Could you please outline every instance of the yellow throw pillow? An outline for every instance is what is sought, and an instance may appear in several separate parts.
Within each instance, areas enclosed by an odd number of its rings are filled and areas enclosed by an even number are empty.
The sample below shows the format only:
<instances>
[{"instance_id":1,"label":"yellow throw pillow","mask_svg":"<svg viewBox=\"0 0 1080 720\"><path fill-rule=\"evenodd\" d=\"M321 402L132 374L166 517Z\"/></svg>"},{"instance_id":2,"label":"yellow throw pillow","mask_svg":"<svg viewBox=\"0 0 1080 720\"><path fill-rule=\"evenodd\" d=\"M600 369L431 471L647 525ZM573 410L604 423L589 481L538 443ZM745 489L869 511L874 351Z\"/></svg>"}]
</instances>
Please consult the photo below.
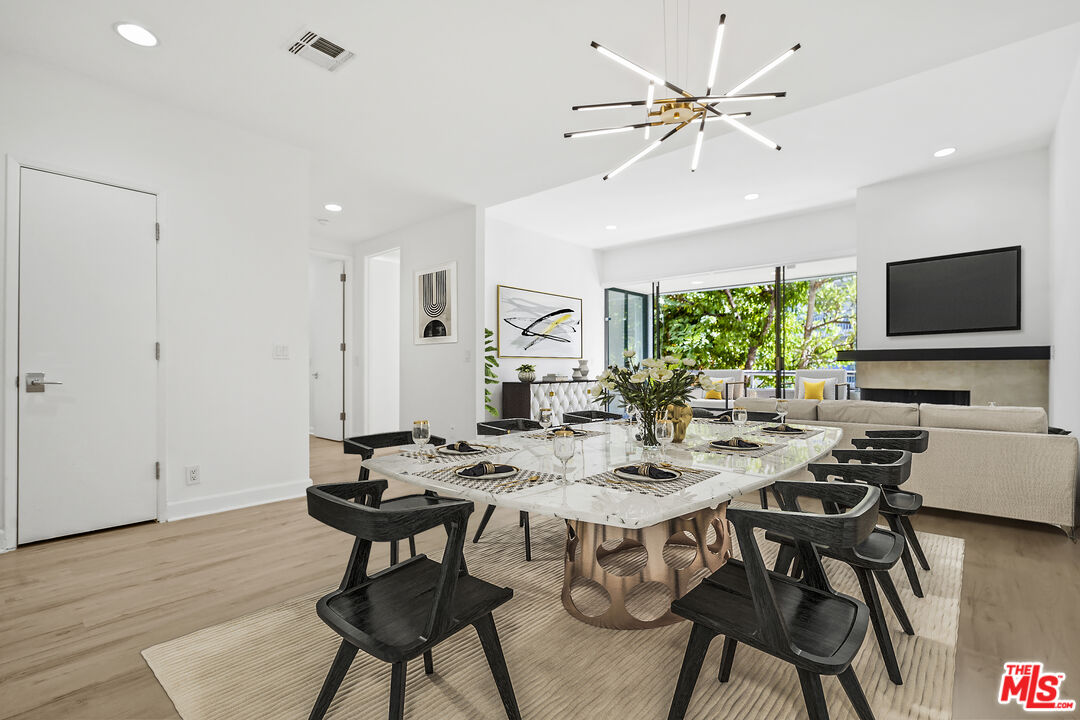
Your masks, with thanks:
<instances>
[{"instance_id":1,"label":"yellow throw pillow","mask_svg":"<svg viewBox=\"0 0 1080 720\"><path fill-rule=\"evenodd\" d=\"M824 389L827 381L823 379L818 381L803 380L804 388L804 399L813 400L824 400Z\"/></svg>"},{"instance_id":2,"label":"yellow throw pillow","mask_svg":"<svg viewBox=\"0 0 1080 720\"><path fill-rule=\"evenodd\" d=\"M710 390L705 393L705 399L716 400L720 400L724 399L723 390L723 386L725 382L723 379L717 379L712 382L720 387L718 389Z\"/></svg>"}]
</instances>

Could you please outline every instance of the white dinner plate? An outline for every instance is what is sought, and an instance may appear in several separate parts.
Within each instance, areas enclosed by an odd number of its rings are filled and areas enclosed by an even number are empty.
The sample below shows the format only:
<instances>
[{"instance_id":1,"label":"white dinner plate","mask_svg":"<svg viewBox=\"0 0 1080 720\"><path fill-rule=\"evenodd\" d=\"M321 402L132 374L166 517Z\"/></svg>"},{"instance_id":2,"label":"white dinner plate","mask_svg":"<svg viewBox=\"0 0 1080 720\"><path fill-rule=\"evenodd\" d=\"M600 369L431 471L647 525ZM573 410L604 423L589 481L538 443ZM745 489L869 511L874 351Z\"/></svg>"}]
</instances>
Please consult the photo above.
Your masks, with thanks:
<instances>
[{"instance_id":1,"label":"white dinner plate","mask_svg":"<svg viewBox=\"0 0 1080 720\"><path fill-rule=\"evenodd\" d=\"M438 453L446 455L457 456L468 456L481 454L485 452L486 448L480 448L470 451L460 451L452 449L448 446L440 446L437 450Z\"/></svg>"},{"instance_id":2,"label":"white dinner plate","mask_svg":"<svg viewBox=\"0 0 1080 720\"><path fill-rule=\"evenodd\" d=\"M753 443L753 447L736 447L711 443L710 444L710 448L729 451L740 452L748 452L761 449L764 445L757 443Z\"/></svg>"},{"instance_id":3,"label":"white dinner plate","mask_svg":"<svg viewBox=\"0 0 1080 720\"><path fill-rule=\"evenodd\" d=\"M648 478L635 474L625 473L615 468L613 472L617 477L632 481L644 483L662 483L677 480L682 476L681 472L667 468L660 468L668 472L674 473L674 477L659 479Z\"/></svg>"},{"instance_id":4,"label":"white dinner plate","mask_svg":"<svg viewBox=\"0 0 1080 720\"><path fill-rule=\"evenodd\" d=\"M471 475L466 475L462 474L464 468L455 471L455 474L463 479L474 480L495 480L502 479L513 476L521 470L511 465L512 470L504 472L477 476Z\"/></svg>"}]
</instances>

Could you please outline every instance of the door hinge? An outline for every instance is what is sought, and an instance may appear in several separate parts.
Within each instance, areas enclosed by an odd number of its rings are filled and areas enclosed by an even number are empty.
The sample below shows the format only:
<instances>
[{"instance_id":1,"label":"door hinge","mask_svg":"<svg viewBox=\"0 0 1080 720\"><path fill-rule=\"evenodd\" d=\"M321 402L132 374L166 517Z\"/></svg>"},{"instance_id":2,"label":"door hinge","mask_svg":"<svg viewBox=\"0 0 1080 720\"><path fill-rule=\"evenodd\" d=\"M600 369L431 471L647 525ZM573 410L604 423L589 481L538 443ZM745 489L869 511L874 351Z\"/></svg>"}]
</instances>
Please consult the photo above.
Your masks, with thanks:
<instances>
[{"instance_id":1,"label":"door hinge","mask_svg":"<svg viewBox=\"0 0 1080 720\"><path fill-rule=\"evenodd\" d=\"M155 360L160 360L161 350L160 342L155 342Z\"/></svg>"},{"instance_id":2,"label":"door hinge","mask_svg":"<svg viewBox=\"0 0 1080 720\"><path fill-rule=\"evenodd\" d=\"M346 282L347 277L345 273L341 273L343 274L340 274L340 281L344 283L345 282Z\"/></svg>"},{"instance_id":3,"label":"door hinge","mask_svg":"<svg viewBox=\"0 0 1080 720\"><path fill-rule=\"evenodd\" d=\"M345 412L341 412L340 415L340 420L344 421L346 418L346 414Z\"/></svg>"},{"instance_id":4,"label":"door hinge","mask_svg":"<svg viewBox=\"0 0 1080 720\"><path fill-rule=\"evenodd\" d=\"M340 351L344 352L346 349L346 345L343 341L343 343L340 343Z\"/></svg>"},{"instance_id":5,"label":"door hinge","mask_svg":"<svg viewBox=\"0 0 1080 720\"><path fill-rule=\"evenodd\" d=\"M160 242L161 228L160 223L155 222L155 242Z\"/></svg>"},{"instance_id":6,"label":"door hinge","mask_svg":"<svg viewBox=\"0 0 1080 720\"><path fill-rule=\"evenodd\" d=\"M158 461L159 462L155 462L155 479L160 479L160 462Z\"/></svg>"}]
</instances>

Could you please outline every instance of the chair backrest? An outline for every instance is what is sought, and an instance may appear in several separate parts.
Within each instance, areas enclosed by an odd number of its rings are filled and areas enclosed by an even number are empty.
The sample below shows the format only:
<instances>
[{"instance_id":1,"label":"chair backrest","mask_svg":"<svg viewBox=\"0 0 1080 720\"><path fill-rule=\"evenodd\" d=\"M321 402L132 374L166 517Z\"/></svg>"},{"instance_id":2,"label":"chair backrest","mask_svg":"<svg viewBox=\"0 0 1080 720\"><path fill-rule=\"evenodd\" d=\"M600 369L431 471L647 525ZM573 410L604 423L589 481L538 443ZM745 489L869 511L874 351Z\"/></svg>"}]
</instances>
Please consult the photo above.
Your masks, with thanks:
<instances>
[{"instance_id":1,"label":"chair backrest","mask_svg":"<svg viewBox=\"0 0 1080 720\"><path fill-rule=\"evenodd\" d=\"M799 399L805 398L803 380L817 381L823 379L827 381L825 390L823 395L825 399L847 399L846 395L842 395L842 391L838 388L846 384L847 371L843 368L837 369L823 368L821 369L814 369L796 370L794 376L794 398Z\"/></svg>"},{"instance_id":2,"label":"chair backrest","mask_svg":"<svg viewBox=\"0 0 1080 720\"><path fill-rule=\"evenodd\" d=\"M579 424L614 419L619 419L623 416L621 414L598 410L576 410L574 411L564 412L562 418L564 424Z\"/></svg>"},{"instance_id":3,"label":"chair backrest","mask_svg":"<svg viewBox=\"0 0 1080 720\"><path fill-rule=\"evenodd\" d=\"M867 438L854 438L850 441L858 449L880 449L903 450L913 453L921 453L927 451L929 439L929 430L923 429L919 430L871 430L866 432Z\"/></svg>"},{"instance_id":4,"label":"chair backrest","mask_svg":"<svg viewBox=\"0 0 1080 720\"><path fill-rule=\"evenodd\" d=\"M395 431L383 433L364 435L347 438L343 444L345 454L359 454L365 459L370 459L376 449L401 446L413 444L411 431ZM445 439L439 436L431 435L428 442L433 445L441 445L446 443Z\"/></svg>"},{"instance_id":5,"label":"chair backrest","mask_svg":"<svg viewBox=\"0 0 1080 720\"><path fill-rule=\"evenodd\" d=\"M826 592L833 592L822 566L817 546L842 549L853 547L867 538L877 523L880 490L873 486L857 484L779 481L773 484L781 498L783 510L765 510L728 506L727 517L735 527L757 620L765 641L774 647L797 653L804 651L794 646L777 605L772 585L773 579L766 567L754 533L755 528L777 532L794 539L806 584ZM799 505L798 498L810 498L821 501L826 513L805 512Z\"/></svg>"},{"instance_id":6,"label":"chair backrest","mask_svg":"<svg viewBox=\"0 0 1080 720\"><path fill-rule=\"evenodd\" d=\"M367 568L372 542L387 542L400 540L438 526L446 527L447 541L442 557L441 569L425 631L427 638L439 633L448 625L457 578L463 573L463 546L468 519L473 510L473 502L430 495L422 496L428 504L399 509L384 509L380 507L382 494L388 485L385 480L320 485L307 487L308 514L321 522L355 537L352 553L340 586L342 592L368 582ZM393 566L386 573L394 572Z\"/></svg>"},{"instance_id":7,"label":"chair backrest","mask_svg":"<svg viewBox=\"0 0 1080 720\"><path fill-rule=\"evenodd\" d=\"M517 432L542 429L541 425L535 420L524 418L512 418L508 419L495 420L477 423L476 429L477 435L504 435L513 432Z\"/></svg>"},{"instance_id":8,"label":"chair backrest","mask_svg":"<svg viewBox=\"0 0 1080 720\"><path fill-rule=\"evenodd\" d=\"M902 450L881 450L857 449L855 450L834 450L832 454L837 463L809 463L808 469L818 481L824 481L832 477L839 478L847 482L860 482L878 486L894 487L903 484L910 476L912 453Z\"/></svg>"}]
</instances>

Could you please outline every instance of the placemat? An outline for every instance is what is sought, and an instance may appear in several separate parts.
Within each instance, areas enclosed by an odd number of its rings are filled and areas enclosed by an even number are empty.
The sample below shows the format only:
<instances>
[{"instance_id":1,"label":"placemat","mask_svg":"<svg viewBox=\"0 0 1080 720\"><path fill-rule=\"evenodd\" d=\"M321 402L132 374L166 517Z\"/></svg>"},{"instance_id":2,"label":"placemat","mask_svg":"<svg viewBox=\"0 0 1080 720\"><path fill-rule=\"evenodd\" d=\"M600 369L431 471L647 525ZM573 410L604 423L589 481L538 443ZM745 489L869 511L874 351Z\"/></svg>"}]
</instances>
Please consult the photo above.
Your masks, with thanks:
<instances>
[{"instance_id":1,"label":"placemat","mask_svg":"<svg viewBox=\"0 0 1080 720\"><path fill-rule=\"evenodd\" d=\"M716 470L703 470L670 465L670 469L677 470L683 474L678 480L660 482L634 481L626 480L615 475L613 471L607 471L595 474L573 482L603 487L657 497L666 497L717 475Z\"/></svg>"},{"instance_id":2,"label":"placemat","mask_svg":"<svg viewBox=\"0 0 1080 720\"><path fill-rule=\"evenodd\" d=\"M460 464L471 461L478 461L484 458L518 451L522 448L514 447L484 446L485 450L481 453L466 455L446 455L434 453L422 454L418 451L404 451L399 454L412 459L422 459L429 462L443 464ZM469 443L474 447L480 447L480 444Z\"/></svg>"},{"instance_id":3,"label":"placemat","mask_svg":"<svg viewBox=\"0 0 1080 720\"><path fill-rule=\"evenodd\" d=\"M767 424L765 421L746 421L743 426L738 426L733 422L710 418L695 418L694 421L700 421L709 424L713 424L728 427L737 427L750 428Z\"/></svg>"},{"instance_id":4,"label":"placemat","mask_svg":"<svg viewBox=\"0 0 1080 720\"><path fill-rule=\"evenodd\" d=\"M410 473L465 488L476 489L496 495L514 493L544 483L557 481L558 476L554 474L526 469L522 469L513 475L495 480L488 480L476 478L464 478L456 474L456 470L464 466L459 463L453 467L447 468L440 468ZM473 463L466 463L465 468Z\"/></svg>"},{"instance_id":5,"label":"placemat","mask_svg":"<svg viewBox=\"0 0 1080 720\"><path fill-rule=\"evenodd\" d=\"M769 433L759 429L758 433L763 436L771 438L794 439L806 439L815 436L824 432L824 430L812 428L805 428L800 434L786 434L782 435ZM771 425L774 423L761 423L764 425Z\"/></svg>"},{"instance_id":6,"label":"placemat","mask_svg":"<svg viewBox=\"0 0 1080 720\"><path fill-rule=\"evenodd\" d=\"M713 447L707 442L694 447L690 448L690 452L706 452L736 457L761 457L771 453L785 446L785 442L781 441L779 442L772 442L765 444L760 448L753 450L729 450ZM769 441L773 441L772 436Z\"/></svg>"}]
</instances>

